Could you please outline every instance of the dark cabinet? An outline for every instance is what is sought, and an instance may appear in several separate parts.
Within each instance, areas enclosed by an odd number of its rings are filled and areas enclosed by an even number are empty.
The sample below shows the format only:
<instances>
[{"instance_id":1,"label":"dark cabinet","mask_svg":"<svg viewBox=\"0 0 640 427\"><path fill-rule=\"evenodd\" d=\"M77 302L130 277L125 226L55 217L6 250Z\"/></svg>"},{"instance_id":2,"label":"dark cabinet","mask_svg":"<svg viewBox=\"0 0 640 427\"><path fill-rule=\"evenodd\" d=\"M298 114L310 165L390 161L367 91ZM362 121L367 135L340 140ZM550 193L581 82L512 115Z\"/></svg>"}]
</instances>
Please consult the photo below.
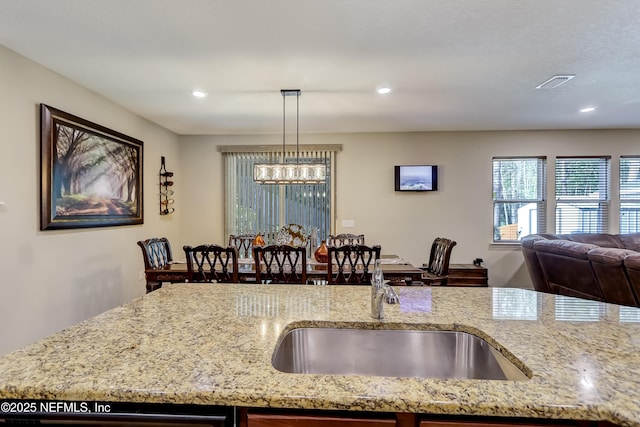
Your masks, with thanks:
<instances>
[{"instance_id":1,"label":"dark cabinet","mask_svg":"<svg viewBox=\"0 0 640 427\"><path fill-rule=\"evenodd\" d=\"M404 413L384 413L348 411L333 411L311 410L239 408L239 427L534 427L615 427L609 423L592 421L552 420L543 419L469 416L435 415Z\"/></svg>"},{"instance_id":2,"label":"dark cabinet","mask_svg":"<svg viewBox=\"0 0 640 427\"><path fill-rule=\"evenodd\" d=\"M381 413L355 412L318 411L300 410L279 410L240 409L240 427L406 427L415 427L415 416L408 414L413 417L413 421L407 424L402 422L402 413L399 420L396 414Z\"/></svg>"},{"instance_id":3,"label":"dark cabinet","mask_svg":"<svg viewBox=\"0 0 640 427\"><path fill-rule=\"evenodd\" d=\"M480 286L484 287L488 286L488 271L486 267L478 266L471 264L450 264L447 285L454 286Z\"/></svg>"},{"instance_id":4,"label":"dark cabinet","mask_svg":"<svg viewBox=\"0 0 640 427\"><path fill-rule=\"evenodd\" d=\"M606 427L601 423L593 421L555 420L519 418L481 417L463 416L465 417L445 416L436 416L420 415L418 427Z\"/></svg>"}]
</instances>

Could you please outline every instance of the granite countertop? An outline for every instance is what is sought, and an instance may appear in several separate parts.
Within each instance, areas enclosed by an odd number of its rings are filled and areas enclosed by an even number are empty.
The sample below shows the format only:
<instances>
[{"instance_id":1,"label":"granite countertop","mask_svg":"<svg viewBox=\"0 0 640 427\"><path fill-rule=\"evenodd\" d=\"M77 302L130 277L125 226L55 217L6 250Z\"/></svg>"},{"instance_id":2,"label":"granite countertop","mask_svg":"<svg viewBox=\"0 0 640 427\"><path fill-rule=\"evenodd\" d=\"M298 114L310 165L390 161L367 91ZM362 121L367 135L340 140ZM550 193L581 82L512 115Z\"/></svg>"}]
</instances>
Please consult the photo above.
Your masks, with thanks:
<instances>
[{"instance_id":1,"label":"granite countertop","mask_svg":"<svg viewBox=\"0 0 640 427\"><path fill-rule=\"evenodd\" d=\"M379 322L370 317L370 291L368 287L330 286L174 284L151 293L0 358L0 399L37 399L181 403L262 407L303 408L592 420L606 420L622 425L640 425L640 310L518 289L486 288L398 287L401 304L385 306L386 318ZM345 327L352 324L366 328L438 328L471 332L508 351L516 363L524 365L532 377L525 381L457 380L279 373L270 363L274 348L283 331L297 326L334 325Z\"/></svg>"}]
</instances>

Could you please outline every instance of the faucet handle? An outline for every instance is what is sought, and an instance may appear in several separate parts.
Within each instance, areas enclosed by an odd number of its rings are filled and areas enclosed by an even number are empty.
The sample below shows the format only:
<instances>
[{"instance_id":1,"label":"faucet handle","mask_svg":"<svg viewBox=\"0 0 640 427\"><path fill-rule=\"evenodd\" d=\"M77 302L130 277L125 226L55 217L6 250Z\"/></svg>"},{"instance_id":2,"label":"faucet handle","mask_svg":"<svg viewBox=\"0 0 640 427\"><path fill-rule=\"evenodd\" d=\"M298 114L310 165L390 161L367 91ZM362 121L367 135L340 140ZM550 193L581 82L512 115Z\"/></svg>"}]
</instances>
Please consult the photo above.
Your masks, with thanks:
<instances>
[{"instance_id":1,"label":"faucet handle","mask_svg":"<svg viewBox=\"0 0 640 427\"><path fill-rule=\"evenodd\" d=\"M384 287L385 293L385 301L389 304L395 304L399 303L399 298L395 290L389 285L385 285Z\"/></svg>"}]
</instances>

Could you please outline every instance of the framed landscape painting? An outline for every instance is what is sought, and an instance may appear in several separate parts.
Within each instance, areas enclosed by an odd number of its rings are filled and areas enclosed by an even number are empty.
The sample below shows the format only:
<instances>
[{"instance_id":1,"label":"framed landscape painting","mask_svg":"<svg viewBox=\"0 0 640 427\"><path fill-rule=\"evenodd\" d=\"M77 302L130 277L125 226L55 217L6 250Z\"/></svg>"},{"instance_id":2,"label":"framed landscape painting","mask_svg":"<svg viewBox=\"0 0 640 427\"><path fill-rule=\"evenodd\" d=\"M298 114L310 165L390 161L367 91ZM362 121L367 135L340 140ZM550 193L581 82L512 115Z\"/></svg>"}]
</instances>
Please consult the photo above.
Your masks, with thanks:
<instances>
[{"instance_id":1,"label":"framed landscape painting","mask_svg":"<svg viewBox=\"0 0 640 427\"><path fill-rule=\"evenodd\" d=\"M142 152L143 142L41 103L41 230L65 229L143 224L142 181Z\"/></svg>"}]
</instances>

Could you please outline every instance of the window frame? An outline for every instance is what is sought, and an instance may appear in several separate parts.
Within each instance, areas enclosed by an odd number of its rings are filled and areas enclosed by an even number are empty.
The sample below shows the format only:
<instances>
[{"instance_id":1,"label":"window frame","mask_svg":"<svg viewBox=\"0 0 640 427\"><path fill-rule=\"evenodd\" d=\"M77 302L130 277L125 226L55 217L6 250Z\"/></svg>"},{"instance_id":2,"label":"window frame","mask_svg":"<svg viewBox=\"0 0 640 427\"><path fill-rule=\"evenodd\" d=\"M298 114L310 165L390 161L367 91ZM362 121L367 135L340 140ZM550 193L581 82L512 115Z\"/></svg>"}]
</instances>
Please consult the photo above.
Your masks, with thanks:
<instances>
[{"instance_id":1,"label":"window frame","mask_svg":"<svg viewBox=\"0 0 640 427\"><path fill-rule=\"evenodd\" d=\"M519 225L517 229L517 235L515 239L506 238L502 238L499 228L519 223L507 224L504 226L499 225L499 218L497 218L497 205L504 204L527 205L531 203L535 203L536 219L534 233L543 233L546 231L547 193L547 156L493 156L492 161L492 221L493 225L492 240L493 244L510 244L519 243L523 236L533 233L529 232L523 233ZM536 160L536 193L535 197L520 197L516 198L502 197L497 195L496 180L496 165L503 162L531 161ZM529 226L529 230L533 230L533 226Z\"/></svg>"},{"instance_id":2,"label":"window frame","mask_svg":"<svg viewBox=\"0 0 640 427\"><path fill-rule=\"evenodd\" d=\"M217 150L223 154L224 180L224 220L225 240L232 234L262 233L268 242L273 240L280 228L288 223L295 222L305 227L316 226L305 223L299 211L291 212L286 203L287 195L299 196L301 192L310 192L319 187L327 190L329 194L324 193L329 202L328 213L328 218L324 218L325 224L319 228L318 237L323 239L325 235L332 234L335 229L336 195L336 183L335 174L337 153L342 150L342 145L334 144L324 145L300 145L298 150L293 146L286 147L283 155L282 146L266 145L219 146ZM306 160L327 162L327 184L261 184L255 183L248 195L238 193L238 186L237 179L241 176L245 180L252 176L254 163L282 162L283 156L286 162L296 162L297 153L301 162ZM254 221L250 226L251 220L247 218L243 223L238 223L238 219L234 209L235 203L230 201L237 196L241 198L255 198L264 197L264 213L276 222L271 221L271 227L267 229ZM230 176L229 169L239 167L239 161L244 161L241 166L243 172ZM269 223L268 219L263 219L263 223Z\"/></svg>"},{"instance_id":3,"label":"window frame","mask_svg":"<svg viewBox=\"0 0 640 427\"><path fill-rule=\"evenodd\" d=\"M570 234L579 231L564 228L566 222L561 218L566 218L580 224L580 233L608 233L610 225L610 215L612 189L611 186L611 156L602 155L600 156L557 156L555 162L554 200L555 200L554 215L555 222L554 227L555 234ZM566 161L573 161L580 162L600 159L603 163L598 169L605 172L598 175L597 184L599 195L597 199L586 195L580 198L570 194L560 194L559 185L566 185L566 178L561 178L571 172L569 167L560 165ZM562 210L570 206L575 209L575 205L584 205L574 219L571 215L563 215ZM589 221L594 217L589 215L589 211L593 211L590 205L597 205L596 214L597 222ZM578 177L584 172L572 173L572 177ZM585 224L589 225L587 231L584 230ZM584 220L586 212L587 221Z\"/></svg>"},{"instance_id":4,"label":"window frame","mask_svg":"<svg viewBox=\"0 0 640 427\"><path fill-rule=\"evenodd\" d=\"M625 226L631 222L629 218L625 218L626 213L636 210L640 211L640 209L634 209L626 208L624 204L636 204L640 207L640 179L637 179L637 184L632 186L624 179L628 176L623 172L625 169L624 162L629 161L634 162L640 173L640 155L621 155L618 162L619 170L619 196L618 200L619 216L619 232L623 234L628 233L640 233L640 215L636 214L635 217L635 227ZM635 191L639 194L634 197L626 197L622 194L627 191Z\"/></svg>"}]
</instances>

